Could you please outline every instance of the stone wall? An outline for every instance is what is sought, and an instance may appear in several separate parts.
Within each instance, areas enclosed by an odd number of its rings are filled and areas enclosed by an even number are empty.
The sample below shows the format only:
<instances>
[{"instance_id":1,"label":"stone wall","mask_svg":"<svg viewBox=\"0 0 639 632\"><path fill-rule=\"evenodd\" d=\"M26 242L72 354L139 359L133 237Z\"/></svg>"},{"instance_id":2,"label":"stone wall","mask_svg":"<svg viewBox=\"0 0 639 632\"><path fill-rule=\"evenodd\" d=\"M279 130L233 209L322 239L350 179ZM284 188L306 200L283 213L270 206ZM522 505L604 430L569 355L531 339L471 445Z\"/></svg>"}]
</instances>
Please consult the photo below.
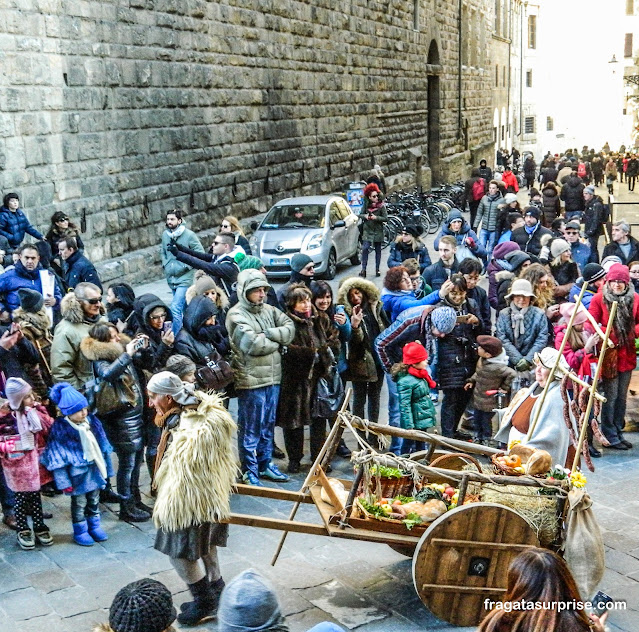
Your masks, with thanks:
<instances>
[{"instance_id":1,"label":"stone wall","mask_svg":"<svg viewBox=\"0 0 639 632\"><path fill-rule=\"evenodd\" d=\"M414 0L308 0L224 0L4 0L0 53L4 71L0 78L0 182L4 191L17 190L31 219L43 230L54 210L63 210L84 227L88 256L99 263L106 281L119 276L138 281L158 275L158 247L165 212L175 206L189 211L188 224L199 231L210 231L226 213L244 217L263 211L282 196L337 191L350 180L362 178L377 161L389 175L415 172L415 149L425 157L423 167L428 171L428 74L440 76L439 113L440 178L450 180L466 177L473 152L492 141L491 77L485 45L474 66L463 67L462 117L458 117L458 3L441 0L420 0L418 29L414 29ZM465 1L479 29L489 28L490 0Z\"/></svg>"}]
</instances>

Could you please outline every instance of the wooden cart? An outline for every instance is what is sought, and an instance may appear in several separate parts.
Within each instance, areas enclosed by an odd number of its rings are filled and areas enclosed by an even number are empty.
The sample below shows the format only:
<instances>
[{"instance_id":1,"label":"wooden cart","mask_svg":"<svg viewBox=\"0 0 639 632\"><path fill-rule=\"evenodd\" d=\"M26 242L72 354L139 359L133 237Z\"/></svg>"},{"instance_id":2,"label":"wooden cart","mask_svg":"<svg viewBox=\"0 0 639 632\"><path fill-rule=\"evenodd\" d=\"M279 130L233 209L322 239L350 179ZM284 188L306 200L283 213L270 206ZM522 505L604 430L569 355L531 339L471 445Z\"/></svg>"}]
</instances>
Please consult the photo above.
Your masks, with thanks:
<instances>
[{"instance_id":1,"label":"wooden cart","mask_svg":"<svg viewBox=\"0 0 639 632\"><path fill-rule=\"evenodd\" d=\"M541 545L534 530L520 514L505 505L480 502L462 505L468 483L486 481L486 474L460 468L472 455L489 456L497 452L491 448L428 434L364 422L342 411L300 491L237 484L236 494L294 502L289 519L282 519L233 513L227 522L231 524L281 530L285 532L273 560L274 565L288 531L381 543L412 557L412 572L415 589L423 603L438 617L452 624L463 626L476 626L486 613L484 600L500 601L506 590L508 568L512 559L524 549ZM432 482L451 482L459 487L459 506L442 515L429 525L409 531L404 525L361 517L355 509L354 502L364 468L360 468L353 481L342 481L349 494L346 503L342 504L329 483L323 469L332 457L346 423L351 428L368 431L378 435L393 435L427 442L430 448L417 456L415 467ZM293 519L301 503L316 505L322 523L297 522ZM540 480L530 477L490 476L490 483L532 486L545 485ZM446 455L447 467L432 467L426 464L437 464L441 455ZM320 495L323 488L333 504L326 503Z\"/></svg>"}]
</instances>

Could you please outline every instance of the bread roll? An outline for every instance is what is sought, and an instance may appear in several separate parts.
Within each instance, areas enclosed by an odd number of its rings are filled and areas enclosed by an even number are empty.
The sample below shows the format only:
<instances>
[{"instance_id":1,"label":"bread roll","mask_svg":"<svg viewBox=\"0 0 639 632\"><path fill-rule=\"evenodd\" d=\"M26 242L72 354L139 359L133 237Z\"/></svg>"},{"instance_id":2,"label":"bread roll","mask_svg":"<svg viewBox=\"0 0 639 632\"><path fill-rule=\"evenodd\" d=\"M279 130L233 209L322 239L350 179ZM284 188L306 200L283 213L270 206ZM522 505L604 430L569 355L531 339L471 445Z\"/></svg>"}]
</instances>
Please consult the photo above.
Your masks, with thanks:
<instances>
[{"instance_id":1,"label":"bread roll","mask_svg":"<svg viewBox=\"0 0 639 632\"><path fill-rule=\"evenodd\" d=\"M535 452L535 449L522 444L516 444L510 449L508 454L512 455L516 455L520 457L522 464L525 464L533 453Z\"/></svg>"},{"instance_id":2,"label":"bread roll","mask_svg":"<svg viewBox=\"0 0 639 632\"><path fill-rule=\"evenodd\" d=\"M548 473L552 466L552 457L546 450L535 450L526 463L525 468L527 475L540 475Z\"/></svg>"}]
</instances>

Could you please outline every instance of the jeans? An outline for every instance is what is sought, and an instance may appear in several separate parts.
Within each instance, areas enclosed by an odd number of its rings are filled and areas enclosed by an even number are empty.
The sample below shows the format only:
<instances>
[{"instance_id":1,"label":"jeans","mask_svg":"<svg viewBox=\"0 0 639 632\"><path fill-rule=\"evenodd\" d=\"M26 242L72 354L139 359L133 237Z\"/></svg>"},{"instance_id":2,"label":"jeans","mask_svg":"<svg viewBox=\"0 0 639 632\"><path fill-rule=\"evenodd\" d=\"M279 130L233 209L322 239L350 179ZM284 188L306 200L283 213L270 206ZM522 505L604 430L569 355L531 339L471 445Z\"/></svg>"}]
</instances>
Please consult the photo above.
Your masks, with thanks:
<instances>
[{"instance_id":1,"label":"jeans","mask_svg":"<svg viewBox=\"0 0 639 632\"><path fill-rule=\"evenodd\" d=\"M1 465L0 466L0 501L4 515L13 515L15 503L15 494L7 485Z\"/></svg>"},{"instance_id":2,"label":"jeans","mask_svg":"<svg viewBox=\"0 0 639 632\"><path fill-rule=\"evenodd\" d=\"M99 516L99 497L100 489L95 490L84 494L80 494L71 496L71 510L72 524L81 523L89 517Z\"/></svg>"},{"instance_id":3,"label":"jeans","mask_svg":"<svg viewBox=\"0 0 639 632\"><path fill-rule=\"evenodd\" d=\"M188 289L188 286L179 286L175 288L172 288L173 298L170 308L173 317L172 324L172 330L176 336L182 327L183 315L186 303L186 293Z\"/></svg>"},{"instance_id":4,"label":"jeans","mask_svg":"<svg viewBox=\"0 0 639 632\"><path fill-rule=\"evenodd\" d=\"M382 242L372 242L365 240L362 243L362 253L361 260L362 270L366 271L368 260L369 253L372 247L374 247L375 253L376 266L376 271L379 271L381 263Z\"/></svg>"},{"instance_id":5,"label":"jeans","mask_svg":"<svg viewBox=\"0 0 639 632\"><path fill-rule=\"evenodd\" d=\"M143 447L137 451L125 451L115 447L114 450L118 458L118 469L116 478L117 484L117 491L123 498L128 499L139 489L139 482L140 468L143 461Z\"/></svg>"},{"instance_id":6,"label":"jeans","mask_svg":"<svg viewBox=\"0 0 639 632\"><path fill-rule=\"evenodd\" d=\"M254 389L237 389L238 405L238 448L242 471L251 472L257 477L260 471L264 471L271 461L272 456L275 421L280 389L280 384Z\"/></svg>"},{"instance_id":7,"label":"jeans","mask_svg":"<svg viewBox=\"0 0 639 632\"><path fill-rule=\"evenodd\" d=\"M303 457L304 427L292 429L284 429L284 434L285 446L289 462L294 462L299 463ZM311 459L313 462L319 453L326 439L326 428L327 420L324 418L313 418L309 426L310 434L310 445Z\"/></svg>"},{"instance_id":8,"label":"jeans","mask_svg":"<svg viewBox=\"0 0 639 632\"><path fill-rule=\"evenodd\" d=\"M402 454L412 454L412 453L426 450L426 442L422 441L405 439L404 438L402 446Z\"/></svg>"},{"instance_id":9,"label":"jeans","mask_svg":"<svg viewBox=\"0 0 639 632\"><path fill-rule=\"evenodd\" d=\"M496 241L497 235L497 231L489 231L482 228L479 235L479 239L482 244L485 248L487 252L487 256L486 260L489 261L491 260L491 255Z\"/></svg>"},{"instance_id":10,"label":"jeans","mask_svg":"<svg viewBox=\"0 0 639 632\"><path fill-rule=\"evenodd\" d=\"M466 390L462 387L457 388L446 388L442 389L443 395L441 410L441 425L442 435L446 437L452 438L457 428L460 419L467 405L472 398L472 390Z\"/></svg>"},{"instance_id":11,"label":"jeans","mask_svg":"<svg viewBox=\"0 0 639 632\"><path fill-rule=\"evenodd\" d=\"M353 392L353 414L361 418L365 418L369 421L377 424L379 419L380 399L381 390L384 382L384 373L378 366L377 371L377 381L373 382L352 382ZM368 416L366 416L366 403L367 405Z\"/></svg>"},{"instance_id":12,"label":"jeans","mask_svg":"<svg viewBox=\"0 0 639 632\"><path fill-rule=\"evenodd\" d=\"M478 439L483 440L491 439L493 434L492 429L492 419L494 415L494 411L481 411L475 408L474 415L475 425Z\"/></svg>"},{"instance_id":13,"label":"jeans","mask_svg":"<svg viewBox=\"0 0 639 632\"><path fill-rule=\"evenodd\" d=\"M632 374L632 371L619 372L617 377L611 380L602 380L602 386L603 394L607 400L602 406L601 415L601 421L602 431L607 440L613 445L620 443L623 439L622 431L625 424L625 418L627 399L627 394Z\"/></svg>"},{"instance_id":14,"label":"jeans","mask_svg":"<svg viewBox=\"0 0 639 632\"><path fill-rule=\"evenodd\" d=\"M398 428L400 427L400 417L399 400L397 392L397 384L392 378L390 374L385 374L389 397L388 407L389 425ZM402 454L402 443L407 440L400 437L392 437L389 451L397 455Z\"/></svg>"}]
</instances>

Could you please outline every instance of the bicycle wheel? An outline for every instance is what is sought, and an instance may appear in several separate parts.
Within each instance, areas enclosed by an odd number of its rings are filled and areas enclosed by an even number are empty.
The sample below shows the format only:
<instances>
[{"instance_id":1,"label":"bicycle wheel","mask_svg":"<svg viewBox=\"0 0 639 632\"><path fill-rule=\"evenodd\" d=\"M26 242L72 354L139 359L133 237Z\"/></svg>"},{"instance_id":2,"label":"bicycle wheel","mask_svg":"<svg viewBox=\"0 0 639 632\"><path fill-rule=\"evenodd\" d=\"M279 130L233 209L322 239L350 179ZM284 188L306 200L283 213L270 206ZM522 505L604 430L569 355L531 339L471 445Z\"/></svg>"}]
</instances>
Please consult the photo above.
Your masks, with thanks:
<instances>
[{"instance_id":1,"label":"bicycle wheel","mask_svg":"<svg viewBox=\"0 0 639 632\"><path fill-rule=\"evenodd\" d=\"M383 227L383 234L382 249L386 249L395 238L395 234L393 234L392 229L390 225L389 226L390 222L386 222Z\"/></svg>"}]
</instances>

